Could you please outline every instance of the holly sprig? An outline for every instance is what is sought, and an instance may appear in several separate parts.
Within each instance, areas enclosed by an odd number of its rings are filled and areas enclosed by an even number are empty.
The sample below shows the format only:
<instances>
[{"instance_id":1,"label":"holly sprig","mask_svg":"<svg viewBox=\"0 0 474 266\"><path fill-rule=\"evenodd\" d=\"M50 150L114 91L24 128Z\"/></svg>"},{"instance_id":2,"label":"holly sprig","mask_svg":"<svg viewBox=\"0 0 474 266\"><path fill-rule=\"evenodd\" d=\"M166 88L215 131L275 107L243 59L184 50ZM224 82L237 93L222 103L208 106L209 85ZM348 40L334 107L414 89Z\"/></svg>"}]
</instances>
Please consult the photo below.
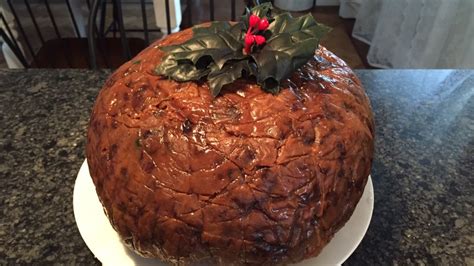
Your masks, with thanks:
<instances>
[{"instance_id":1,"label":"holly sprig","mask_svg":"<svg viewBox=\"0 0 474 266\"><path fill-rule=\"evenodd\" d=\"M214 22L207 26L193 27L193 37L182 44L160 47L166 53L154 71L159 75L163 75L179 82L206 79L213 96L217 96L225 85L229 84L240 78L254 79L267 92L276 93L280 92L280 82L312 58L319 44L319 40L328 32L329 28L316 22L312 15L308 14L294 19L289 13L283 13L273 16L273 8L271 3L265 3L248 10L239 23L232 24L228 22Z\"/></svg>"}]
</instances>

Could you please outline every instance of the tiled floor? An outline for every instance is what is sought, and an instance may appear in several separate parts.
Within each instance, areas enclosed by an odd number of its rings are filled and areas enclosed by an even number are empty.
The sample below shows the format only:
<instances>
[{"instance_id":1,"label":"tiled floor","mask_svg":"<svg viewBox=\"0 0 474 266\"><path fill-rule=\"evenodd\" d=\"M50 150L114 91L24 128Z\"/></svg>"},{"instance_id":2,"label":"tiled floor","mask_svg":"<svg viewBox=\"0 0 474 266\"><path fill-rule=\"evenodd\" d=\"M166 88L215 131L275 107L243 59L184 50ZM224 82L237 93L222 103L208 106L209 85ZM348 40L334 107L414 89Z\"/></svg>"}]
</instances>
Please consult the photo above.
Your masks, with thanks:
<instances>
[{"instance_id":1,"label":"tiled floor","mask_svg":"<svg viewBox=\"0 0 474 266\"><path fill-rule=\"evenodd\" d=\"M340 18L338 15L338 7L317 7L311 11L317 21L333 28L331 32L321 41L321 44L328 48L348 63L352 68L369 68L364 59L367 53L367 49L366 45L356 41L350 35L353 25L353 21ZM209 1L205 0L195 0L191 8L192 12L191 16L192 18L191 24L198 24L210 20L209 7ZM127 28L136 28L140 27L142 22L139 10L139 5L124 5L124 20ZM231 20L231 12L229 7L227 1L215 1L215 20ZM243 1L236 1L236 17L238 18L244 11ZM149 25L153 26L155 22L151 5L149 5L148 16ZM183 24L189 25L189 18L186 12L183 16ZM3 56L0 52L0 67L6 67ZM126 36L140 37L142 39L143 33L133 33ZM160 38L160 34L153 34L150 39ZM45 31L52 31L50 26L44 25ZM52 67L67 67L67 65L63 66L60 64ZM295 16L306 13L305 12L299 13L294 13ZM120 50L116 56L121 56ZM74 53L79 53L79 51L71 51ZM46 19L43 23L49 23ZM87 49L80 49L87 52ZM88 55L78 55L84 57Z\"/></svg>"}]
</instances>

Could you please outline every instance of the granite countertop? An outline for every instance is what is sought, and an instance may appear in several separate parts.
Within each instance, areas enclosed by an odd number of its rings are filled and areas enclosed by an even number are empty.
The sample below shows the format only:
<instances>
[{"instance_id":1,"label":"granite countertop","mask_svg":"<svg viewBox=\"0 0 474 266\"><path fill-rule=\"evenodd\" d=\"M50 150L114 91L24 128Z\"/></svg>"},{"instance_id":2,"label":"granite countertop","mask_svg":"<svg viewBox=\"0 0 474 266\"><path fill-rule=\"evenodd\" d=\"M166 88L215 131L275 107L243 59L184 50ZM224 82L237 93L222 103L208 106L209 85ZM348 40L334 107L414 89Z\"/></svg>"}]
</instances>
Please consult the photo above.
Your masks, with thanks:
<instances>
[{"instance_id":1,"label":"granite countertop","mask_svg":"<svg viewBox=\"0 0 474 266\"><path fill-rule=\"evenodd\" d=\"M375 192L375 208L369 229L361 244L348 260L347 265L412 264L474 265L474 221L473 216L474 192L474 70L357 70L371 100L376 119L376 151L372 173ZM90 111L99 89L110 72L81 70L0 70L0 149L0 198L2 214L0 218L0 265L13 264L41 264L54 262L60 264L100 264L86 246L78 231L73 214L72 195L77 173L84 160L85 135Z\"/></svg>"}]
</instances>

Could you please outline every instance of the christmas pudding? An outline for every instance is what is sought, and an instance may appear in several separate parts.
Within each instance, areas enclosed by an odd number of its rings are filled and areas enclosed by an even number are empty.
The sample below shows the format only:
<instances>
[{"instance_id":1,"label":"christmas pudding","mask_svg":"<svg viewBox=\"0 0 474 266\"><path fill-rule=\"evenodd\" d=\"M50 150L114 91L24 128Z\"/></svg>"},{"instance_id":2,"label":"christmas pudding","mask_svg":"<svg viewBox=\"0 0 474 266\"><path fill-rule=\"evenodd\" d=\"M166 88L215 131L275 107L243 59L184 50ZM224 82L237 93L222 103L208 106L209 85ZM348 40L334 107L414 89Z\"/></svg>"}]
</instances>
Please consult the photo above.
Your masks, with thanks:
<instances>
[{"instance_id":1,"label":"christmas pudding","mask_svg":"<svg viewBox=\"0 0 474 266\"><path fill-rule=\"evenodd\" d=\"M270 3L253 8L239 23L216 22L199 26L171 35L153 44L113 73L109 78L98 96L93 109L88 130L87 161L98 196L111 223L126 245L144 257L156 258L172 264L209 264L226 265L259 264L271 265L294 263L317 255L351 216L362 194L370 172L373 150L374 123L369 102L358 78L344 62L317 42L328 29L315 22L311 15L294 18L286 13L273 15Z\"/></svg>"}]
</instances>

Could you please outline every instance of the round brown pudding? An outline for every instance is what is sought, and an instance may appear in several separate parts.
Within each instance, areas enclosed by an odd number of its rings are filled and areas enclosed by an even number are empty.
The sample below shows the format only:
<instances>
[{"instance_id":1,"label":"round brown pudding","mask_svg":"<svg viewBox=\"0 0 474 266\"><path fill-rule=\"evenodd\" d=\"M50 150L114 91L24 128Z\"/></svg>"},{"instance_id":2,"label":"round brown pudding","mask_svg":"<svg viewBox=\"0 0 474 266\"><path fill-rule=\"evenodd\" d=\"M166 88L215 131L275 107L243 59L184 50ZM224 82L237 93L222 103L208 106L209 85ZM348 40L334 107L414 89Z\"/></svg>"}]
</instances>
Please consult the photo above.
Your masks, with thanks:
<instances>
[{"instance_id":1,"label":"round brown pudding","mask_svg":"<svg viewBox=\"0 0 474 266\"><path fill-rule=\"evenodd\" d=\"M295 262L317 255L350 217L363 192L370 171L373 154L373 119L368 99L359 80L344 62L320 45L312 59L282 83L282 91L277 94L265 93L254 82L241 79L224 87L219 96L213 98L205 82L177 82L155 74L154 70L164 54L159 47L183 42L191 37L193 31L185 30L153 44L113 73L100 92L92 112L88 134L87 159L96 190L111 223L128 246L145 257L154 257L173 264L203 263L228 265L233 264L283 264Z\"/></svg>"}]
</instances>

